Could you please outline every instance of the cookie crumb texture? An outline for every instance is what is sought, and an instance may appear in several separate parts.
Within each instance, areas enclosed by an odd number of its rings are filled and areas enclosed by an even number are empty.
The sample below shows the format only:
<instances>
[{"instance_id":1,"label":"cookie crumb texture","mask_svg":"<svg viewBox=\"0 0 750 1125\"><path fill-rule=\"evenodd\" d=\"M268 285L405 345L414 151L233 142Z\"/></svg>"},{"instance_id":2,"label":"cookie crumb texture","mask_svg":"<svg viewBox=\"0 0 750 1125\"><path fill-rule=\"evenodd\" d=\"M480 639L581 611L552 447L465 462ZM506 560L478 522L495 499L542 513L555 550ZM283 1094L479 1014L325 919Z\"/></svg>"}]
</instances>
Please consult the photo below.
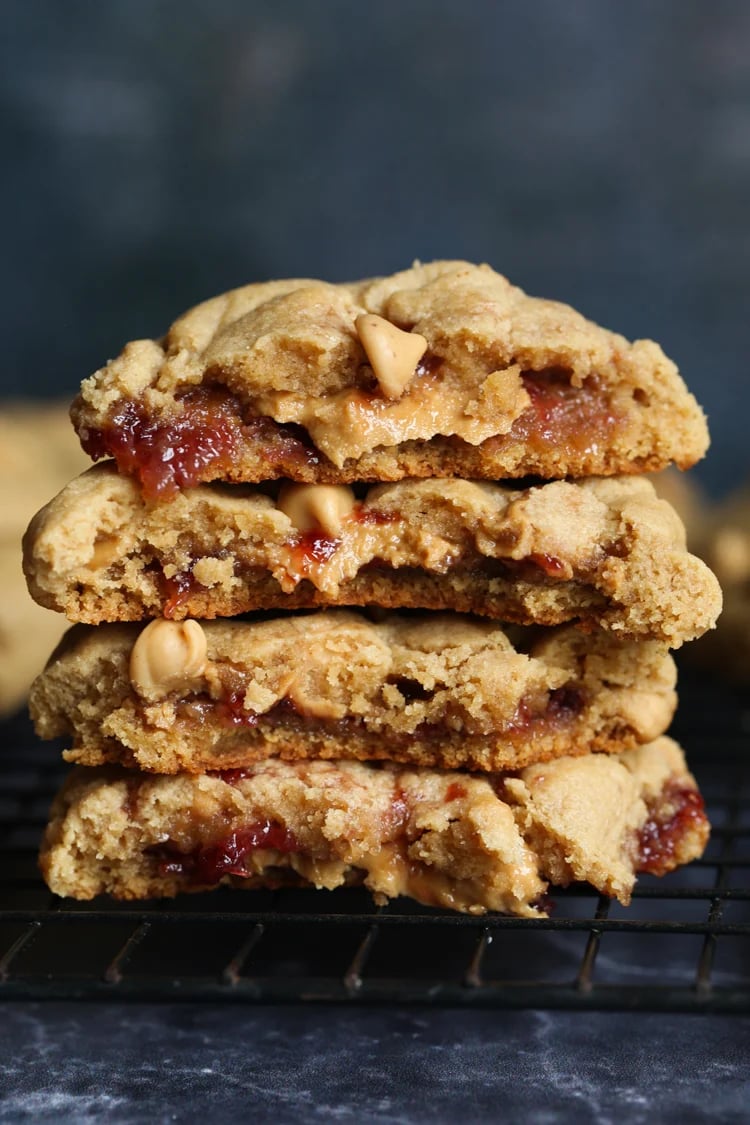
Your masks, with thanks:
<instances>
[{"instance_id":1,"label":"cookie crumb texture","mask_svg":"<svg viewBox=\"0 0 750 1125\"><path fill-rule=\"evenodd\" d=\"M389 616L377 623L351 611L333 610L262 621L192 622L205 636L200 666L193 661L197 645L184 645L184 623L154 621L145 630L133 625L75 626L31 689L30 710L41 737L73 736L66 759L90 766L109 761L158 773L236 768L265 757L390 760L414 765L491 770L522 767L534 761L595 750L616 751L652 740L666 730L675 709L675 666L664 644L652 641L623 641L601 632L588 635L570 626L554 630L504 630L494 623L453 615ZM193 662L180 671L173 662L180 650ZM144 686L139 668L155 669ZM171 644L165 633L169 626L179 634Z\"/></svg>"},{"instance_id":2,"label":"cookie crumb texture","mask_svg":"<svg viewBox=\"0 0 750 1125\"><path fill-rule=\"evenodd\" d=\"M663 738L619 756L591 755L531 767L514 776L484 776L339 762L261 762L245 770L203 776L149 777L111 767L74 770L55 802L41 852L41 867L50 888L57 894L86 900L103 893L126 899L168 896L223 885L250 888L302 884L326 889L363 882L378 903L403 895L429 905L475 914L494 911L533 918L542 914L546 889L582 880L627 905L639 870L662 874L701 855L709 833L701 799L678 745Z\"/></svg>"},{"instance_id":3,"label":"cookie crumb texture","mask_svg":"<svg viewBox=\"0 0 750 1125\"><path fill-rule=\"evenodd\" d=\"M136 484L108 463L94 467L69 484L31 523L24 544L24 566L32 593L40 603L89 624L163 616L170 618L232 616L260 609L288 609L342 604L468 612L522 624L556 625L573 619L586 628L603 628L623 636L653 637L675 647L712 627L721 606L720 588L705 563L686 551L684 527L676 514L644 477L621 477L552 482L528 488L459 480L410 480L364 488L359 500L348 486L285 484L279 490L205 484L180 494L171 504L146 504Z\"/></svg>"},{"instance_id":4,"label":"cookie crumb texture","mask_svg":"<svg viewBox=\"0 0 750 1125\"><path fill-rule=\"evenodd\" d=\"M672 462L687 468L703 455L709 443L705 418L671 362L653 341L630 342L592 323L565 304L527 296L488 266L445 261L416 266L390 277L338 285L311 280L287 280L247 286L202 303L178 319L161 342L139 339L83 384L71 414L83 447L95 459L114 456L121 471L137 477L147 498L167 498L204 480L251 482L282 477L297 481L338 483L434 476L493 479L534 475L551 478L655 471Z\"/></svg>"}]
</instances>

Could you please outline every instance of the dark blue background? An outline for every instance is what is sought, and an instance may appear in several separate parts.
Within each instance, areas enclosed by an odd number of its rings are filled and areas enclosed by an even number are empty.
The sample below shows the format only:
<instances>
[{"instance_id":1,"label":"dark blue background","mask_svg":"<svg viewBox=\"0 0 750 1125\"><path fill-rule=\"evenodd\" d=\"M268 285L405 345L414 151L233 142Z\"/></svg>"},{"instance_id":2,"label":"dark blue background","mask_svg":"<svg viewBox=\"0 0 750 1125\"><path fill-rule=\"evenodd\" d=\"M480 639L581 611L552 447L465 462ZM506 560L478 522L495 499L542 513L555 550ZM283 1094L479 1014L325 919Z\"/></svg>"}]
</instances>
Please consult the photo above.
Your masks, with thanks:
<instances>
[{"instance_id":1,"label":"dark blue background","mask_svg":"<svg viewBox=\"0 0 750 1125\"><path fill-rule=\"evenodd\" d=\"M345 0L253 2L242 0L5 0L0 51L0 94L4 132L0 204L5 220L0 276L5 351L0 396L68 394L130 337L157 334L187 305L230 286L274 276L309 275L338 280L402 268L416 257L460 256L489 262L531 292L572 302L588 315L631 336L654 336L676 360L710 415L715 447L700 474L716 490L727 489L750 468L748 445L747 313L750 269L750 5L743 0L536 0L526 2L387 0L372 6Z\"/></svg>"}]
</instances>

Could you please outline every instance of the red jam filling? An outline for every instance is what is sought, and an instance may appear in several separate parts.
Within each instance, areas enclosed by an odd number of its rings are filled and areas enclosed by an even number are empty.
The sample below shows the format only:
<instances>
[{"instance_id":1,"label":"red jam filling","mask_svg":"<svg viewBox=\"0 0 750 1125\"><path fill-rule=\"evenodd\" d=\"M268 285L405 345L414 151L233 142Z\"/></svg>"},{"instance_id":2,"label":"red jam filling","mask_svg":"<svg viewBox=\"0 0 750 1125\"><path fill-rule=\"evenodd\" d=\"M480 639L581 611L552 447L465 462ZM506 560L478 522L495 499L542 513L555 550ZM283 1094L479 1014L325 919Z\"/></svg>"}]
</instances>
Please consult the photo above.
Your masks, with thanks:
<instances>
[{"instance_id":1,"label":"red jam filling","mask_svg":"<svg viewBox=\"0 0 750 1125\"><path fill-rule=\"evenodd\" d=\"M114 457L121 472L139 478L145 498L153 500L168 498L204 479L206 466L228 467L237 455L241 433L241 423L236 411L236 402L222 391L199 388L188 392L181 399L182 413L164 421L149 418L146 409L135 401L124 401L113 413L106 428L80 431L81 442L85 451L95 460L108 455Z\"/></svg>"},{"instance_id":2,"label":"red jam filling","mask_svg":"<svg viewBox=\"0 0 750 1125\"><path fill-rule=\"evenodd\" d=\"M404 791L398 786L395 791L390 805L384 819L384 836L393 839L401 837L404 833L409 820L410 810Z\"/></svg>"},{"instance_id":3,"label":"red jam filling","mask_svg":"<svg viewBox=\"0 0 750 1125\"><path fill-rule=\"evenodd\" d=\"M289 467L300 465L315 466L320 465L324 458L312 444L309 434L302 426L294 423L279 424L272 419L264 416L253 416L245 423L245 432L249 441L257 446L263 459L268 462L269 467L268 478L284 476Z\"/></svg>"},{"instance_id":4,"label":"red jam filling","mask_svg":"<svg viewBox=\"0 0 750 1125\"><path fill-rule=\"evenodd\" d=\"M357 505L351 516L357 523L364 525L379 526L399 522L401 517L398 513L388 512L373 508L368 508L363 505Z\"/></svg>"},{"instance_id":5,"label":"red jam filling","mask_svg":"<svg viewBox=\"0 0 750 1125\"><path fill-rule=\"evenodd\" d=\"M197 589L205 589L194 577L191 571L177 573L171 578L161 575L159 581L161 588L163 600L162 613L165 618L172 619L182 610L184 606L190 599Z\"/></svg>"},{"instance_id":6,"label":"red jam filling","mask_svg":"<svg viewBox=\"0 0 750 1125\"><path fill-rule=\"evenodd\" d=\"M514 733L526 733L541 722L549 726L563 726L573 722L581 713L584 707L584 698L580 691L570 686L564 686L550 691L544 710L540 713L532 711L527 702L522 700L517 708L511 726Z\"/></svg>"},{"instance_id":7,"label":"red jam filling","mask_svg":"<svg viewBox=\"0 0 750 1125\"><path fill-rule=\"evenodd\" d=\"M622 423L623 419L609 405L606 394L595 378L589 378L579 387L572 386L567 372L551 370L542 372L527 372L523 374L523 384L531 399L530 405L516 420L507 436L495 440L503 444L524 443L537 455L554 454L563 447L569 452L581 455L598 453L610 444L613 433Z\"/></svg>"},{"instance_id":8,"label":"red jam filling","mask_svg":"<svg viewBox=\"0 0 750 1125\"><path fill-rule=\"evenodd\" d=\"M563 561L552 555L540 553L533 553L526 557L518 559L501 557L495 558L484 558L469 565L471 570L490 577L500 577L515 582L525 582L538 585L546 579L557 582L570 580L570 572L568 567Z\"/></svg>"},{"instance_id":9,"label":"red jam filling","mask_svg":"<svg viewBox=\"0 0 750 1125\"><path fill-rule=\"evenodd\" d=\"M584 703L582 694L575 688L564 686L550 692L545 716L555 721L565 723L577 717L583 709Z\"/></svg>"},{"instance_id":10,"label":"red jam filling","mask_svg":"<svg viewBox=\"0 0 750 1125\"><path fill-rule=\"evenodd\" d=\"M229 769L214 771L207 771L207 775L218 778L227 784L234 786L243 780L251 776L251 771L244 768L231 768Z\"/></svg>"},{"instance_id":11,"label":"red jam filling","mask_svg":"<svg viewBox=\"0 0 750 1125\"><path fill-rule=\"evenodd\" d=\"M674 869L678 862L678 849L683 839L694 830L703 836L707 829L704 803L699 791L674 782L667 786L660 800L649 818L638 833L636 867L637 871L655 875L662 875Z\"/></svg>"},{"instance_id":12,"label":"red jam filling","mask_svg":"<svg viewBox=\"0 0 750 1125\"><path fill-rule=\"evenodd\" d=\"M566 576L566 568L564 563L559 559L548 554L540 553L533 553L528 556L528 561L536 567L542 570L548 577L556 579L562 578Z\"/></svg>"},{"instance_id":13,"label":"red jam filling","mask_svg":"<svg viewBox=\"0 0 750 1125\"><path fill-rule=\"evenodd\" d=\"M279 425L268 418L254 417L244 422L241 402L226 389L215 387L198 387L183 394L179 399L181 413L164 420L151 418L140 403L128 399L118 405L102 429L82 428L79 432L82 447L95 461L106 456L113 456L121 472L135 477L140 481L144 498L151 500L167 499L200 482L226 476L244 444L250 441L257 444L274 464L284 465L293 462L319 463L320 457L304 442L305 432L300 427Z\"/></svg>"},{"instance_id":14,"label":"red jam filling","mask_svg":"<svg viewBox=\"0 0 750 1125\"><path fill-rule=\"evenodd\" d=\"M266 849L287 853L300 850L297 840L289 830L276 821L264 820L235 831L216 842L198 847L189 852L183 852L171 841L148 848L146 853L154 857L159 875L177 875L186 877L191 883L198 885L209 885L217 883L226 875L246 877L251 874L246 865L247 856L254 851Z\"/></svg>"},{"instance_id":15,"label":"red jam filling","mask_svg":"<svg viewBox=\"0 0 750 1125\"><path fill-rule=\"evenodd\" d=\"M258 712L244 708L244 701L245 693L244 689L234 689L226 693L221 699L210 704L223 725L232 726L256 727L258 722Z\"/></svg>"},{"instance_id":16,"label":"red jam filling","mask_svg":"<svg viewBox=\"0 0 750 1125\"><path fill-rule=\"evenodd\" d=\"M461 798L465 797L467 792L464 786L458 782L451 782L448 787L445 794L445 802L448 803Z\"/></svg>"},{"instance_id":17,"label":"red jam filling","mask_svg":"<svg viewBox=\"0 0 750 1125\"><path fill-rule=\"evenodd\" d=\"M341 539L313 529L299 534L295 538L291 546L291 552L293 563L297 573L305 575L311 571L315 565L327 562L335 553L341 543Z\"/></svg>"}]
</instances>

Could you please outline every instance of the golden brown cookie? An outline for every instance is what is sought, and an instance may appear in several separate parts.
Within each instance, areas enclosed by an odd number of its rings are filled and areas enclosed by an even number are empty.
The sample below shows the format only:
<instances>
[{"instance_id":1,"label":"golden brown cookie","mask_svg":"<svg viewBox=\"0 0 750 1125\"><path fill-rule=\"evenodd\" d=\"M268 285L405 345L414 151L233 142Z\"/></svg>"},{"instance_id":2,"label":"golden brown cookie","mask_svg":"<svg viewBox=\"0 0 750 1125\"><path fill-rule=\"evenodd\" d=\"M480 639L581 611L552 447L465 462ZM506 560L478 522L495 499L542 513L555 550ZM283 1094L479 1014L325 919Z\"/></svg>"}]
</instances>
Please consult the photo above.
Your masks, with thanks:
<instances>
[{"instance_id":1,"label":"golden brown cookie","mask_svg":"<svg viewBox=\"0 0 750 1125\"><path fill-rule=\"evenodd\" d=\"M664 645L653 641L622 641L606 633L585 634L570 626L552 630L515 630L511 637L499 625L456 615L393 616L376 623L352 611L329 611L257 621L171 622L159 618L145 628L131 625L75 626L32 688L30 709L41 737L73 736L67 759L91 766L107 761L163 773L240 767L265 757L385 759L423 766L496 770L594 749L613 752L656 737L665 731L675 708L674 665Z\"/></svg>"},{"instance_id":2,"label":"golden brown cookie","mask_svg":"<svg viewBox=\"0 0 750 1125\"><path fill-rule=\"evenodd\" d=\"M448 261L419 265L390 277L341 285L303 279L247 286L207 301L178 319L161 342L139 340L85 382L71 412L83 446L96 459L112 455L123 472L138 477L147 497L166 497L204 480L251 482L282 477L305 482L382 481L431 476L495 479L533 474L550 478L658 470L673 461L685 468L704 455L708 440L705 418L672 364L653 341L630 342L593 324L565 304L529 297L487 266Z\"/></svg>"},{"instance_id":3,"label":"golden brown cookie","mask_svg":"<svg viewBox=\"0 0 750 1125\"><path fill-rule=\"evenodd\" d=\"M44 876L53 892L86 900L104 892L125 900L168 895L226 884L245 888L300 883L328 889L363 881L379 903L404 894L426 904L476 914L490 910L531 917L544 913L543 896L549 883L559 886L582 880L627 904L638 872L661 875L701 855L709 833L702 800L678 746L666 737L619 756L591 755L530 767L516 776L467 774L339 762L264 762L225 774L152 777L111 767L75 770L54 803L40 858Z\"/></svg>"},{"instance_id":4,"label":"golden brown cookie","mask_svg":"<svg viewBox=\"0 0 750 1125\"><path fill-rule=\"evenodd\" d=\"M264 492L245 486L202 485L184 492L169 504L147 505L136 484L108 462L78 477L33 520L25 540L25 568L31 592L41 604L65 612L70 619L93 624L165 615L170 618L230 616L260 609L285 609L341 604L470 612L517 623L553 625L572 620L625 635L651 636L675 647L711 627L720 609L720 587L706 565L686 552L683 526L671 507L657 499L649 481L636 477L601 478L523 488L454 479L407 481L364 488L360 500L349 486L287 485Z\"/></svg>"}]
</instances>

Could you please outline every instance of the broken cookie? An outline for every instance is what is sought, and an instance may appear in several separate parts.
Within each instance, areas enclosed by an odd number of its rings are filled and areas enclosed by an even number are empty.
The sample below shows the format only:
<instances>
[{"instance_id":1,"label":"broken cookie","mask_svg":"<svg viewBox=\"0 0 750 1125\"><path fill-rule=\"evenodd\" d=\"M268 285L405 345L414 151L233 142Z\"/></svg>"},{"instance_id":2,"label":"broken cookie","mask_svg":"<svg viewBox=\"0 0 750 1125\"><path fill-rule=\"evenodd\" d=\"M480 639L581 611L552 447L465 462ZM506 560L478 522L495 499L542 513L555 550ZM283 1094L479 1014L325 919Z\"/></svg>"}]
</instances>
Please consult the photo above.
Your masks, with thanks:
<instances>
[{"instance_id":1,"label":"broken cookie","mask_svg":"<svg viewBox=\"0 0 750 1125\"><path fill-rule=\"evenodd\" d=\"M701 855L709 833L703 803L678 746L666 737L618 756L600 755L561 759L514 774L472 775L345 762L260 762L243 769L214 774L152 777L112 767L74 770L54 803L40 858L44 876L54 893L87 900L103 892L125 900L169 895L227 884L239 888L299 884L328 888L363 882L379 904L403 894L428 905L476 914L494 911L528 917L542 916L546 889L581 880L627 904L638 872L661 875Z\"/></svg>"},{"instance_id":2,"label":"broken cookie","mask_svg":"<svg viewBox=\"0 0 750 1125\"><path fill-rule=\"evenodd\" d=\"M262 491L245 486L203 485L182 493L171 504L146 504L136 484L108 463L79 476L33 520L25 540L24 565L31 592L40 603L86 623L133 620L162 615L169 618L230 616L260 609L289 609L341 604L470 612L515 623L553 625L571 621L626 636L652 637L675 647L712 627L722 603L718 583L704 563L686 551L683 525L669 505L657 498L649 481L638 477L599 478L576 482L552 482L529 488L459 480L404 481L362 488L359 500L350 486L286 484Z\"/></svg>"},{"instance_id":3,"label":"broken cookie","mask_svg":"<svg viewBox=\"0 0 750 1125\"><path fill-rule=\"evenodd\" d=\"M451 614L391 616L375 623L352 611L328 611L256 621L171 622L159 618L146 627L127 625L77 626L70 631L31 690L30 710L41 737L73 736L66 759L91 766L110 761L159 773L237 768L266 757L389 760L417 765L485 770L512 769L566 754L621 750L661 735L671 720L676 702L674 664L664 644L653 641L623 641L601 631L588 635L572 627L549 630L505 630L496 624Z\"/></svg>"},{"instance_id":4,"label":"broken cookie","mask_svg":"<svg viewBox=\"0 0 750 1125\"><path fill-rule=\"evenodd\" d=\"M338 285L305 279L250 285L205 302L178 319L161 342L138 340L83 384L71 414L84 448L94 459L113 456L121 472L137 477L147 498L166 498L203 481L253 482L282 477L301 482L343 483L431 476L494 479L532 475L553 478L658 470L671 462L687 468L704 454L708 441L705 418L671 362L651 340L633 343L591 323L569 306L528 296L487 266L447 261L415 266L391 277Z\"/></svg>"}]
</instances>

